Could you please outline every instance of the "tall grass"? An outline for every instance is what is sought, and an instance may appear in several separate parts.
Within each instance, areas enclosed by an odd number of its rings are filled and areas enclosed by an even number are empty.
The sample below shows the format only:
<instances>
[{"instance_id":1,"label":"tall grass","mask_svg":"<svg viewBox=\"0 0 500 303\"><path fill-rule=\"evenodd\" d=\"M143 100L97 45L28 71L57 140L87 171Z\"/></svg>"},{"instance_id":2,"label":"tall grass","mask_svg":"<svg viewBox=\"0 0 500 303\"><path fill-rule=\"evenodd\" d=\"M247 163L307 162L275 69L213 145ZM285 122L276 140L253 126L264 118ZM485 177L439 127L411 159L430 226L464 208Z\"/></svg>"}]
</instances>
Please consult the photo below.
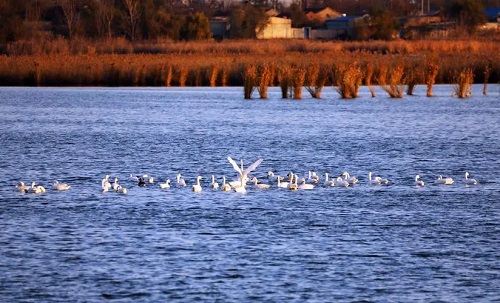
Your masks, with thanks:
<instances>
[{"instance_id":1,"label":"tall grass","mask_svg":"<svg viewBox=\"0 0 500 303\"><path fill-rule=\"evenodd\" d=\"M0 85L45 86L219 86L244 86L244 74L241 67L249 64L270 66L269 86L280 85L284 99L296 95L289 88L294 87L293 74L289 69L293 66L301 66L307 73L303 84L313 97L319 97L323 85L335 85L343 97L354 98L357 94L356 90L361 79L371 90L380 73L380 65L389 65L393 62L404 62L404 76L402 81L408 84L408 93L417 83L427 84L427 95L432 96L432 86L436 83L455 83L455 71L467 68L478 71L474 80L480 83L497 83L500 78L500 54L497 43L486 41L464 41L328 42L284 40L257 41L253 40L214 42L174 42L167 40L134 43L121 39L97 41L77 41L70 43L63 39L36 41L19 41L8 46L6 55L0 55ZM319 75L314 73L318 63L321 67ZM487 71L485 62L491 62Z\"/></svg>"},{"instance_id":2,"label":"tall grass","mask_svg":"<svg viewBox=\"0 0 500 303\"><path fill-rule=\"evenodd\" d=\"M460 98L467 98L471 96L472 94L472 86L474 75L474 71L470 68L466 68L461 71L456 72L455 79L456 84L454 87L454 94Z\"/></svg>"},{"instance_id":3,"label":"tall grass","mask_svg":"<svg viewBox=\"0 0 500 303\"><path fill-rule=\"evenodd\" d=\"M402 98L404 91L403 77L404 71L404 65L401 63L397 63L389 69L384 67L380 69L384 71L380 73L378 81L383 90L388 93L391 98Z\"/></svg>"},{"instance_id":4,"label":"tall grass","mask_svg":"<svg viewBox=\"0 0 500 303\"><path fill-rule=\"evenodd\" d=\"M333 76L334 82L337 87L336 89L337 91L343 99L348 99L357 98L359 89L362 83L363 75L360 66L356 63L350 64L346 63L344 64L340 64L335 66L333 70Z\"/></svg>"},{"instance_id":5,"label":"tall grass","mask_svg":"<svg viewBox=\"0 0 500 303\"><path fill-rule=\"evenodd\" d=\"M244 65L243 76L243 77L244 99L251 99L253 91L254 91L257 80L257 71L256 67L252 64Z\"/></svg>"},{"instance_id":6,"label":"tall grass","mask_svg":"<svg viewBox=\"0 0 500 303\"><path fill-rule=\"evenodd\" d=\"M307 90L313 98L321 98L321 93L324 86L328 78L328 74L325 67L320 65L319 63L314 63L307 68L306 77L306 88Z\"/></svg>"},{"instance_id":7,"label":"tall grass","mask_svg":"<svg viewBox=\"0 0 500 303\"><path fill-rule=\"evenodd\" d=\"M437 75L438 75L439 68L437 64L429 63L426 68L425 73L425 80L427 87L427 94L426 92L427 97L431 97L432 95L432 90L434 83L435 85Z\"/></svg>"}]
</instances>

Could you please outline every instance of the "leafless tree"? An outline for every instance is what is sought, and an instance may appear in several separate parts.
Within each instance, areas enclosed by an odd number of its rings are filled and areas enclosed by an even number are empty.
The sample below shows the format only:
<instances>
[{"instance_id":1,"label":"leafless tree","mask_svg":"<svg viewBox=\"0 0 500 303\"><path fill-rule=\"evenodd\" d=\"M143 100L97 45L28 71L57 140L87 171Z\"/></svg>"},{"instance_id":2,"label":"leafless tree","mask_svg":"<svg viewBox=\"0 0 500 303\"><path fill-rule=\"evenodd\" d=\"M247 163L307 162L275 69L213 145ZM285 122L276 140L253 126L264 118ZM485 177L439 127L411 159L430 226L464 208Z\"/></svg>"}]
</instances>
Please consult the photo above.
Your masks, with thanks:
<instances>
[{"instance_id":1,"label":"leafless tree","mask_svg":"<svg viewBox=\"0 0 500 303\"><path fill-rule=\"evenodd\" d=\"M97 30L100 37L107 35L108 39L112 37L112 24L115 14L115 0L95 0L95 14L97 25Z\"/></svg>"},{"instance_id":2,"label":"leafless tree","mask_svg":"<svg viewBox=\"0 0 500 303\"><path fill-rule=\"evenodd\" d=\"M59 4L62 10L64 20L67 26L69 39L73 39L80 17L81 4L81 0L58 0Z\"/></svg>"},{"instance_id":3,"label":"leafless tree","mask_svg":"<svg viewBox=\"0 0 500 303\"><path fill-rule=\"evenodd\" d=\"M129 35L131 40L135 40L136 36L136 30L137 26L140 16L141 12L140 5L140 0L124 0L124 2L127 12L128 29Z\"/></svg>"}]
</instances>

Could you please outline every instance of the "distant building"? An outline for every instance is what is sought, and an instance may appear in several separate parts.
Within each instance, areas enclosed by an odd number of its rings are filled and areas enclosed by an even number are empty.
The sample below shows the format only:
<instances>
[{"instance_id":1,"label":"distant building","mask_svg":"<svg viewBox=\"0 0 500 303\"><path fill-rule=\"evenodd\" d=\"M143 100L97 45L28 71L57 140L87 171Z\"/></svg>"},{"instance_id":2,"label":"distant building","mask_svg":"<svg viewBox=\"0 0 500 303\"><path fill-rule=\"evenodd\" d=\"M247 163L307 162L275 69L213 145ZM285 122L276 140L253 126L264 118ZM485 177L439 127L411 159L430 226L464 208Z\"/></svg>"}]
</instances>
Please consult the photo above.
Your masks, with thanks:
<instances>
[{"instance_id":1,"label":"distant building","mask_svg":"<svg viewBox=\"0 0 500 303\"><path fill-rule=\"evenodd\" d=\"M368 26L370 22L370 18L368 14L363 15L346 15L336 18L326 20L326 26L327 30L333 33L334 39L348 39L348 40L356 38L358 29L364 26Z\"/></svg>"},{"instance_id":2,"label":"distant building","mask_svg":"<svg viewBox=\"0 0 500 303\"><path fill-rule=\"evenodd\" d=\"M210 28L212 35L213 38L217 40L221 40L229 35L230 24L227 17L215 17L210 19Z\"/></svg>"},{"instance_id":3,"label":"distant building","mask_svg":"<svg viewBox=\"0 0 500 303\"><path fill-rule=\"evenodd\" d=\"M325 21L325 20L333 18L337 18L342 16L342 14L334 10L329 7L326 7L322 8L307 8L304 10L305 14L309 21L316 21L320 23L326 22Z\"/></svg>"},{"instance_id":4,"label":"distant building","mask_svg":"<svg viewBox=\"0 0 500 303\"><path fill-rule=\"evenodd\" d=\"M279 38L283 39L294 38L294 30L292 30L291 19L285 18L273 17L269 17L267 23L265 27L257 30L257 39L270 39Z\"/></svg>"},{"instance_id":5,"label":"distant building","mask_svg":"<svg viewBox=\"0 0 500 303\"><path fill-rule=\"evenodd\" d=\"M500 7L486 7L485 10L486 15L489 22L496 22L500 23Z\"/></svg>"}]
</instances>

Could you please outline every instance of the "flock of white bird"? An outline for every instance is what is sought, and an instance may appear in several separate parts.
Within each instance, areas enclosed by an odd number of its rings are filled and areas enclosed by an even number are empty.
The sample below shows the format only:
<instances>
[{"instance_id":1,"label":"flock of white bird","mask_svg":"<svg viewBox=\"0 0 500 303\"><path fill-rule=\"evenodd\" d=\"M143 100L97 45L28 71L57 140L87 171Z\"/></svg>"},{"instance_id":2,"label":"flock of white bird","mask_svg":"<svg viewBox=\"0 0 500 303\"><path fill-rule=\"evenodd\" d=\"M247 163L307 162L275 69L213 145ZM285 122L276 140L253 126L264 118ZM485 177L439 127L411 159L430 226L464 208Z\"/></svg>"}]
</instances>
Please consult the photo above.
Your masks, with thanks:
<instances>
[{"instance_id":1,"label":"flock of white bird","mask_svg":"<svg viewBox=\"0 0 500 303\"><path fill-rule=\"evenodd\" d=\"M326 172L323 181L315 172L309 171L308 176L300 178L296 173L291 172L284 176L277 175L270 171L267 174L267 183L260 182L256 177L249 178L249 174L257 168L262 163L263 159L259 159L252 164L248 168L244 169L242 159L239 166L230 156L228 160L238 174L238 178L234 181L226 182L226 177L222 175L222 184L218 183L214 175L211 176L210 190L233 191L239 193L246 193L246 188L250 186L254 189L267 189L274 187L287 189L292 191L297 190L313 190L316 186L331 187L347 187L355 184L359 182L358 178L350 175L348 172L343 172L341 176L331 178ZM118 183L118 178L114 178L113 182L110 181L110 176L106 175L101 181L101 192L107 192L112 191L122 194L127 194L127 189ZM22 193L32 193L39 194L47 192L44 187L33 182L28 186L23 182L19 182L16 186L17 190ZM169 189L172 187L182 188L187 186L186 182L183 178L181 174L177 174L175 184L171 184L170 178L163 183L157 183L160 189ZM130 178L141 187L155 184L154 178L148 175L136 176L130 174ZM374 175L369 171L367 185L377 186L381 186L389 184L390 180ZM444 177L440 175L434 180L434 184L439 185L452 185L455 181L450 177ZM54 181L52 188L58 191L69 190L72 186ZM202 176L197 176L195 184L191 187L193 192L200 192L204 189L201 185ZM476 179L470 178L468 172L465 172L464 185L474 185L478 183ZM425 182L421 180L419 175L416 174L414 184L417 188L425 186Z\"/></svg>"}]
</instances>

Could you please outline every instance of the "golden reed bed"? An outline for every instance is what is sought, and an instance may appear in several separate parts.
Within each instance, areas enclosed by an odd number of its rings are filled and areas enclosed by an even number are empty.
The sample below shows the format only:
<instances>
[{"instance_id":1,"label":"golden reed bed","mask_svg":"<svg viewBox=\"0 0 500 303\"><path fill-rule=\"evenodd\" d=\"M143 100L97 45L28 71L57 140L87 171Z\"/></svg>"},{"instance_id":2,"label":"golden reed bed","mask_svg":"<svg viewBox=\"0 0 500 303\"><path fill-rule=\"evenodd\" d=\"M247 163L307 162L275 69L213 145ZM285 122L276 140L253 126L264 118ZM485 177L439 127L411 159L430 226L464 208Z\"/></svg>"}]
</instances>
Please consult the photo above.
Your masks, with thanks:
<instances>
[{"instance_id":1,"label":"golden reed bed","mask_svg":"<svg viewBox=\"0 0 500 303\"><path fill-rule=\"evenodd\" d=\"M287 80L290 87L306 86L314 91L315 87L325 85L341 86L343 82L355 81L351 85L378 85L398 95L398 86L435 83L455 84L464 79L459 75L466 73L473 83L498 83L500 76L499 43L494 41L427 41L361 42L324 42L301 40L277 40L259 41L255 40L212 42L180 42L164 41L131 43L122 39L96 42L58 40L48 42L19 42L9 45L6 55L0 56L0 85L7 86L253 86L263 90L269 85L281 85Z\"/></svg>"}]
</instances>

